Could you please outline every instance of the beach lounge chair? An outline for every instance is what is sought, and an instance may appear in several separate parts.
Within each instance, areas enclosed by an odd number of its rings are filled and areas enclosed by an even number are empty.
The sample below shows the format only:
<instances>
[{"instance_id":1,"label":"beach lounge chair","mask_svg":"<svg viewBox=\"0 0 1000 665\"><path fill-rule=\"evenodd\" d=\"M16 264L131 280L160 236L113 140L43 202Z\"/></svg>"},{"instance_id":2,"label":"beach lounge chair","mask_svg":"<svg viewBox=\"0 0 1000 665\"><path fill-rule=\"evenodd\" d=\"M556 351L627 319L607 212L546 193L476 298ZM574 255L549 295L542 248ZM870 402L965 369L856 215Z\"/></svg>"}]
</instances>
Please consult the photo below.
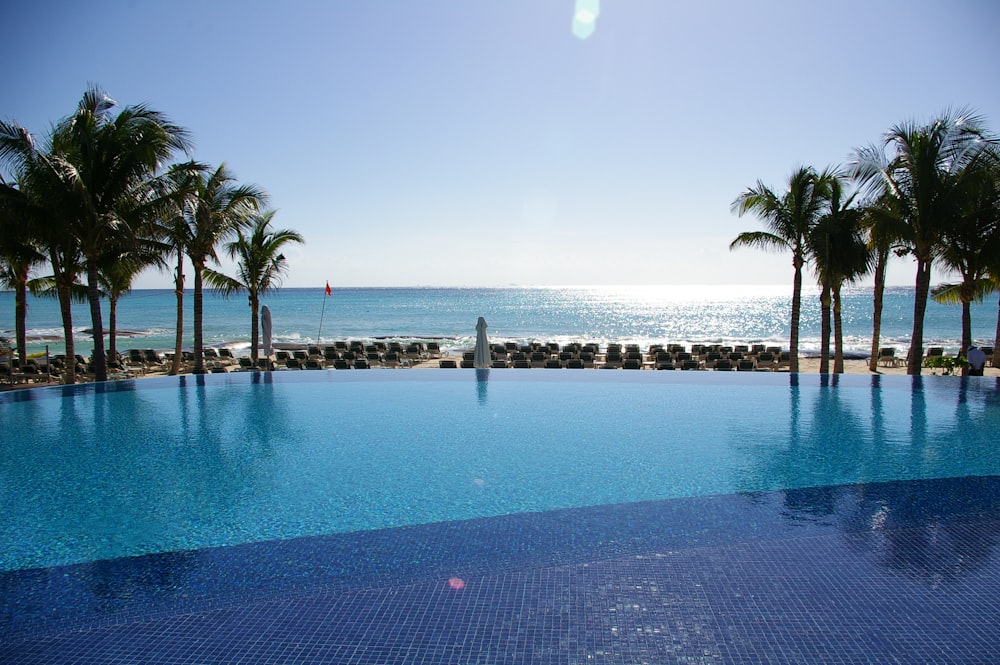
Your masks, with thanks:
<instances>
[{"instance_id":1,"label":"beach lounge chair","mask_svg":"<svg viewBox=\"0 0 1000 665\"><path fill-rule=\"evenodd\" d=\"M695 370L700 369L700 361L698 360L691 359L682 361L680 365L680 369L684 371Z\"/></svg>"},{"instance_id":2,"label":"beach lounge chair","mask_svg":"<svg viewBox=\"0 0 1000 665\"><path fill-rule=\"evenodd\" d=\"M324 369L324 365L322 361L318 359L314 358L310 358L305 362L304 369L309 370L319 370Z\"/></svg>"},{"instance_id":3,"label":"beach lounge chair","mask_svg":"<svg viewBox=\"0 0 1000 665\"><path fill-rule=\"evenodd\" d=\"M559 359L555 358L549 358L544 362L544 367L550 369L558 369L563 367L563 366Z\"/></svg>"},{"instance_id":4,"label":"beach lounge chair","mask_svg":"<svg viewBox=\"0 0 1000 665\"><path fill-rule=\"evenodd\" d=\"M288 358L285 362L285 367L290 370L299 370L303 369L303 361L296 358Z\"/></svg>"},{"instance_id":5,"label":"beach lounge chair","mask_svg":"<svg viewBox=\"0 0 1000 665\"><path fill-rule=\"evenodd\" d=\"M928 361L932 358L940 357L944 356L942 347L930 347L927 351L925 357L923 361L924 366L926 366Z\"/></svg>"},{"instance_id":6,"label":"beach lounge chair","mask_svg":"<svg viewBox=\"0 0 1000 665\"><path fill-rule=\"evenodd\" d=\"M880 348L878 353L877 364L878 366L889 367L898 367L901 363L901 359L897 358L895 354L897 350L893 347L887 347L885 348Z\"/></svg>"},{"instance_id":7,"label":"beach lounge chair","mask_svg":"<svg viewBox=\"0 0 1000 665\"><path fill-rule=\"evenodd\" d=\"M354 363L354 369L369 369L371 367L366 358L358 358Z\"/></svg>"},{"instance_id":8,"label":"beach lounge chair","mask_svg":"<svg viewBox=\"0 0 1000 665\"><path fill-rule=\"evenodd\" d=\"M642 360L633 358L626 358L623 363L622 368L628 370L642 370Z\"/></svg>"},{"instance_id":9,"label":"beach lounge chair","mask_svg":"<svg viewBox=\"0 0 1000 665\"><path fill-rule=\"evenodd\" d=\"M624 361L624 359L621 353L617 351L608 351L605 357L605 361L602 367L610 369L617 369L621 367ZM609 345L610 348L617 345Z\"/></svg>"},{"instance_id":10,"label":"beach lounge chair","mask_svg":"<svg viewBox=\"0 0 1000 665\"><path fill-rule=\"evenodd\" d=\"M349 361L341 358L335 360L333 365L334 369L341 370L345 370L353 368Z\"/></svg>"},{"instance_id":11,"label":"beach lounge chair","mask_svg":"<svg viewBox=\"0 0 1000 665\"><path fill-rule=\"evenodd\" d=\"M769 371L774 369L775 361L774 353L768 352L762 352L758 354L756 361L758 370L766 369Z\"/></svg>"},{"instance_id":12,"label":"beach lounge chair","mask_svg":"<svg viewBox=\"0 0 1000 665\"><path fill-rule=\"evenodd\" d=\"M548 353L541 351L535 351L531 353L529 360L532 367L539 368L544 367L546 362L548 359Z\"/></svg>"},{"instance_id":13,"label":"beach lounge chair","mask_svg":"<svg viewBox=\"0 0 1000 665\"><path fill-rule=\"evenodd\" d=\"M654 360L654 368L658 370L675 370L675 365L674 360L671 354L665 351L657 353Z\"/></svg>"},{"instance_id":14,"label":"beach lounge chair","mask_svg":"<svg viewBox=\"0 0 1000 665\"><path fill-rule=\"evenodd\" d=\"M426 352L429 358L433 359L440 358L442 353L438 342L428 342L426 346Z\"/></svg>"},{"instance_id":15,"label":"beach lounge chair","mask_svg":"<svg viewBox=\"0 0 1000 665\"><path fill-rule=\"evenodd\" d=\"M791 360L791 355L790 351L780 351L775 362L774 370L786 370L790 368Z\"/></svg>"},{"instance_id":16,"label":"beach lounge chair","mask_svg":"<svg viewBox=\"0 0 1000 665\"><path fill-rule=\"evenodd\" d=\"M571 369L583 369L584 365L583 360L579 358L570 358L566 364L566 368Z\"/></svg>"},{"instance_id":17,"label":"beach lounge chair","mask_svg":"<svg viewBox=\"0 0 1000 665\"><path fill-rule=\"evenodd\" d=\"M474 361L469 359L463 359L460 363L461 368L470 369L474 368Z\"/></svg>"},{"instance_id":18,"label":"beach lounge chair","mask_svg":"<svg viewBox=\"0 0 1000 665\"><path fill-rule=\"evenodd\" d=\"M457 368L457 362L453 359L440 359L439 362L439 368Z\"/></svg>"},{"instance_id":19,"label":"beach lounge chair","mask_svg":"<svg viewBox=\"0 0 1000 665\"><path fill-rule=\"evenodd\" d=\"M744 359L739 361L736 367L738 371L756 371L756 362L752 359Z\"/></svg>"},{"instance_id":20,"label":"beach lounge chair","mask_svg":"<svg viewBox=\"0 0 1000 665\"><path fill-rule=\"evenodd\" d=\"M713 367L714 371L733 371L733 366L732 361L726 358L721 358L716 360Z\"/></svg>"},{"instance_id":21,"label":"beach lounge chair","mask_svg":"<svg viewBox=\"0 0 1000 665\"><path fill-rule=\"evenodd\" d=\"M593 368L595 364L595 354L590 351L580 351L579 358L585 368Z\"/></svg>"},{"instance_id":22,"label":"beach lounge chair","mask_svg":"<svg viewBox=\"0 0 1000 665\"><path fill-rule=\"evenodd\" d=\"M496 369L507 368L508 364L506 359L498 358L491 361L491 367Z\"/></svg>"},{"instance_id":23,"label":"beach lounge chair","mask_svg":"<svg viewBox=\"0 0 1000 665\"><path fill-rule=\"evenodd\" d=\"M155 350L151 349L143 350L144 360L147 366L162 366L164 363L162 358L157 354Z\"/></svg>"},{"instance_id":24,"label":"beach lounge chair","mask_svg":"<svg viewBox=\"0 0 1000 665\"><path fill-rule=\"evenodd\" d=\"M517 369L529 369L532 365L526 360L514 360L512 366Z\"/></svg>"}]
</instances>

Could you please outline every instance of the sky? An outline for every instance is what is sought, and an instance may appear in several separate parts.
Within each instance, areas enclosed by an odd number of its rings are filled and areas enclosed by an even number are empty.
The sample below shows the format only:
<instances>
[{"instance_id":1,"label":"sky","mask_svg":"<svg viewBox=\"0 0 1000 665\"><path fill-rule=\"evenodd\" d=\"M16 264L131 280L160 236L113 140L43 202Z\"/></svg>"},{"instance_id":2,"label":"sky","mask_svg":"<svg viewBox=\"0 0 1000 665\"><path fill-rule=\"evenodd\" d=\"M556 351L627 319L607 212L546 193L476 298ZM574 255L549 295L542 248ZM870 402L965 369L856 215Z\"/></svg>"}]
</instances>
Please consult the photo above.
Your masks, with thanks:
<instances>
[{"instance_id":1,"label":"sky","mask_svg":"<svg viewBox=\"0 0 1000 665\"><path fill-rule=\"evenodd\" d=\"M728 248L737 233L764 228L757 219L730 211L735 197L759 181L780 192L795 167L846 164L855 148L878 142L890 126L910 120L927 121L949 108L974 107L999 132L1000 3L990 0L844 0L837 2L714 0L682 3L665 0L602 0L595 32L584 41L571 34L574 0L318 0L282 2L246 0L96 0L90 3L22 0L4 11L5 34L0 43L0 116L41 135L73 110L89 83L97 84L122 105L147 103L193 133L195 159L213 165L225 162L241 181L267 189L276 226L301 232L306 244L289 248L286 286L414 286L791 284L791 255ZM890 269L891 284L912 285L915 265L899 258ZM137 279L136 288L169 288L170 274L149 272Z\"/></svg>"}]
</instances>

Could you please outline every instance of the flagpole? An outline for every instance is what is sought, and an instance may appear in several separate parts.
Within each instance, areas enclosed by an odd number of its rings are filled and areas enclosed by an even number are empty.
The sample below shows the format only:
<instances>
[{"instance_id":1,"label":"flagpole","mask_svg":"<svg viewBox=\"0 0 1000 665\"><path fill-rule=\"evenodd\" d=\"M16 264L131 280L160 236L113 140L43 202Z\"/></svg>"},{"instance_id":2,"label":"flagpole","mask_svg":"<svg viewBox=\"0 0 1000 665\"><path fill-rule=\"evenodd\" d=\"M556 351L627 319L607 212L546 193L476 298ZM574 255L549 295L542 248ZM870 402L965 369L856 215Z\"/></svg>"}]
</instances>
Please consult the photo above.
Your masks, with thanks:
<instances>
[{"instance_id":1,"label":"flagpole","mask_svg":"<svg viewBox=\"0 0 1000 665\"><path fill-rule=\"evenodd\" d=\"M325 302L327 297L331 295L331 291L328 281L324 291L323 301L323 305L321 309L321 316L319 326L316 345L320 345L321 337L322 330L323 320L325 312Z\"/></svg>"}]
</instances>

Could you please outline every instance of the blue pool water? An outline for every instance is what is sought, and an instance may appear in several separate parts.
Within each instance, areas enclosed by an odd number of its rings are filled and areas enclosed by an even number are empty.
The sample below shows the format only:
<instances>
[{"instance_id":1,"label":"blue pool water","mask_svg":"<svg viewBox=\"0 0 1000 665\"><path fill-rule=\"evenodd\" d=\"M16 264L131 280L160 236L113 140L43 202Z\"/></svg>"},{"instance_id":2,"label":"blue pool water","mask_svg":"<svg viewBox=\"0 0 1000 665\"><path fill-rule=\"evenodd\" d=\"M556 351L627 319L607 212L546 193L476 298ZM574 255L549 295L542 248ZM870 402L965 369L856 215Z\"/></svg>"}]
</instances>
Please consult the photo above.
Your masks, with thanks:
<instances>
[{"instance_id":1,"label":"blue pool water","mask_svg":"<svg viewBox=\"0 0 1000 665\"><path fill-rule=\"evenodd\" d=\"M79 662L127 654L137 662L414 662L445 663L692 662L995 662L1000 655L1000 442L1000 381L988 378L624 372L412 371L208 375L2 393L0 464L0 661L15 663Z\"/></svg>"},{"instance_id":2,"label":"blue pool water","mask_svg":"<svg viewBox=\"0 0 1000 665\"><path fill-rule=\"evenodd\" d=\"M10 394L0 397L4 442L0 464L0 570L45 567L158 552L598 505L889 480L1000 474L1000 415L995 384L937 377L920 380L893 377L762 375L567 374L530 377L497 370L491 374L420 372L230 374L175 378Z\"/></svg>"}]
</instances>

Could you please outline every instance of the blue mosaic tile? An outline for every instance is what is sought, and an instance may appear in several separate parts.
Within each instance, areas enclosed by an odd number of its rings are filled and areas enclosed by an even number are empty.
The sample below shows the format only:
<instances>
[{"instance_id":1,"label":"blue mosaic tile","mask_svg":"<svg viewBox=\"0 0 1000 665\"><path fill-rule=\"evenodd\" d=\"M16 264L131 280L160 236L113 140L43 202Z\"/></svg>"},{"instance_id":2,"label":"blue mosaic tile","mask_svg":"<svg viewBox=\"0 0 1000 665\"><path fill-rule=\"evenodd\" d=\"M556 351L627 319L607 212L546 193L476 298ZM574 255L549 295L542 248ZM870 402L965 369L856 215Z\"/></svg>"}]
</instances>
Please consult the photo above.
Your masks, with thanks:
<instances>
[{"instance_id":1,"label":"blue mosaic tile","mask_svg":"<svg viewBox=\"0 0 1000 665\"><path fill-rule=\"evenodd\" d=\"M4 601L0 662L17 663L524 663L994 663L1000 660L1000 510L1000 478L966 478L833 487L575 510L128 559L39 571L15 571L0 578Z\"/></svg>"}]
</instances>

